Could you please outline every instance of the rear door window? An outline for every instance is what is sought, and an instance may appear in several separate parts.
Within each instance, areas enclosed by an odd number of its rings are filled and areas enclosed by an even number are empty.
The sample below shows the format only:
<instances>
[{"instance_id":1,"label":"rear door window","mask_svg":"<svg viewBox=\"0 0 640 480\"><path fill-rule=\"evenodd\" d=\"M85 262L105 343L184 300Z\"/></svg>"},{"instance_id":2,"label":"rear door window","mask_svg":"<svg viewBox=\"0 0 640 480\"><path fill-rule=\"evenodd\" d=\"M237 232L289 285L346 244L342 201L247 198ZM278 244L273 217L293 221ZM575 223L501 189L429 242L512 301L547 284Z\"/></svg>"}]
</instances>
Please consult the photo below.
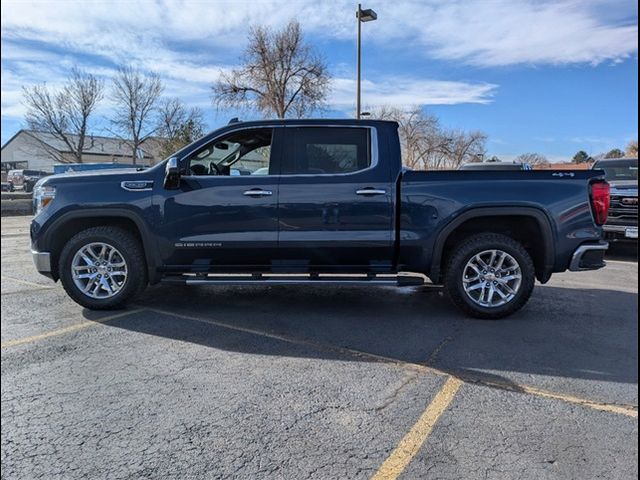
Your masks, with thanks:
<instances>
[{"instance_id":1,"label":"rear door window","mask_svg":"<svg viewBox=\"0 0 640 480\"><path fill-rule=\"evenodd\" d=\"M369 130L364 128L318 127L298 127L288 129L288 150L284 164L282 174L307 174L318 175L351 173L366 169L371 165Z\"/></svg>"}]
</instances>

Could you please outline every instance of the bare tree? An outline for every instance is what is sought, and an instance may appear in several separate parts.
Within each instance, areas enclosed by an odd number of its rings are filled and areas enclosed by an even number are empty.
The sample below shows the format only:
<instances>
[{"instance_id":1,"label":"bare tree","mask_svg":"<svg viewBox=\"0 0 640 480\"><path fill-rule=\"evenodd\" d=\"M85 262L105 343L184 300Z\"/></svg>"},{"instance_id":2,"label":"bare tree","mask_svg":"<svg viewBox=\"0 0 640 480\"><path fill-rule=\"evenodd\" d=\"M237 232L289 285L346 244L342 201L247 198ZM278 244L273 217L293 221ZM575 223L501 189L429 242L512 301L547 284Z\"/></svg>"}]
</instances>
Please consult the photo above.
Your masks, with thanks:
<instances>
[{"instance_id":1,"label":"bare tree","mask_svg":"<svg viewBox=\"0 0 640 480\"><path fill-rule=\"evenodd\" d=\"M451 168L456 169L464 163L477 161L483 157L486 153L485 144L487 137L483 132L477 131L468 132L460 131L453 131L449 134L451 139L448 159L447 168Z\"/></svg>"},{"instance_id":2,"label":"bare tree","mask_svg":"<svg viewBox=\"0 0 640 480\"><path fill-rule=\"evenodd\" d=\"M518 162L531 165L533 167L548 167L550 164L549 160L542 154L534 153L525 153L516 157L514 161Z\"/></svg>"},{"instance_id":3,"label":"bare tree","mask_svg":"<svg viewBox=\"0 0 640 480\"><path fill-rule=\"evenodd\" d=\"M25 120L30 129L49 134L66 145L75 162L81 163L86 142L90 116L103 96L104 87L102 82L94 76L74 68L67 81L58 92L53 91L44 84L27 87L23 87L23 96L27 111ZM61 154L59 149L53 148L43 141L34 136L35 140L40 142L47 152L58 162L68 160Z\"/></svg>"},{"instance_id":4,"label":"bare tree","mask_svg":"<svg viewBox=\"0 0 640 480\"><path fill-rule=\"evenodd\" d=\"M420 170L456 168L462 163L476 160L484 155L485 149L486 135L481 132L467 132L447 130L442 128L437 117L424 112L418 105L407 110L397 107L384 106L373 110L373 116L380 119L392 120L398 122L403 159L403 164L409 168Z\"/></svg>"},{"instance_id":5,"label":"bare tree","mask_svg":"<svg viewBox=\"0 0 640 480\"><path fill-rule=\"evenodd\" d=\"M628 157L633 157L637 158L638 156L638 140L636 139L637 140L632 140L627 144L625 154Z\"/></svg>"},{"instance_id":6,"label":"bare tree","mask_svg":"<svg viewBox=\"0 0 640 480\"><path fill-rule=\"evenodd\" d=\"M132 162L136 163L140 145L157 131L157 121L155 117L158 102L164 88L162 82L157 74L151 73L146 75L130 66L126 66L119 69L117 74L113 81L113 88L112 95L115 105L114 115L112 123L121 139L130 145L132 152Z\"/></svg>"},{"instance_id":7,"label":"bare tree","mask_svg":"<svg viewBox=\"0 0 640 480\"><path fill-rule=\"evenodd\" d=\"M373 109L372 113L374 117L384 120L392 120L398 122L399 134L403 157L403 164L412 169L427 169L429 160L433 161L434 157L438 157L444 153L444 145L445 139L441 137L439 123L436 117L424 114L421 108L415 106L409 110L404 110L398 107L384 106L377 110Z\"/></svg>"},{"instance_id":8,"label":"bare tree","mask_svg":"<svg viewBox=\"0 0 640 480\"><path fill-rule=\"evenodd\" d=\"M168 98L161 101L158 110L158 123L157 132L161 139L161 156L165 157L175 152L184 146L192 142L203 135L206 127L203 118L203 112L198 108L194 108L188 109L180 99L176 98Z\"/></svg>"},{"instance_id":9,"label":"bare tree","mask_svg":"<svg viewBox=\"0 0 640 480\"><path fill-rule=\"evenodd\" d=\"M328 92L329 78L325 61L310 45L305 43L298 21L290 21L282 31L274 32L265 27L255 27L250 30L249 42L242 59L243 66L228 73L222 72L220 78L213 87L213 103L219 107L253 107L265 116L274 115L278 118L285 118L293 113L299 117L303 117L323 106Z\"/></svg>"}]
</instances>

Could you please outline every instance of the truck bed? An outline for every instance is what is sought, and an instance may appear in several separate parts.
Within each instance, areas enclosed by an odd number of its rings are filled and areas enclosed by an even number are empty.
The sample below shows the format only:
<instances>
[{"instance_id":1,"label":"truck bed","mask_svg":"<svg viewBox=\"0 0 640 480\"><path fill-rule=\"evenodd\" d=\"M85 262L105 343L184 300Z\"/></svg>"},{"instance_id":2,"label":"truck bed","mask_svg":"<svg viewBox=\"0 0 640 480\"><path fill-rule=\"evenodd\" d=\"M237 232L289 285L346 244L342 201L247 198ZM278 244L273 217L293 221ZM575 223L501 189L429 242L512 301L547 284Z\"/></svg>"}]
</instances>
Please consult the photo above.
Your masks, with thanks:
<instances>
[{"instance_id":1,"label":"truck bed","mask_svg":"<svg viewBox=\"0 0 640 480\"><path fill-rule=\"evenodd\" d=\"M605 177L602 170L555 171L551 170L529 171L417 171L405 170L399 178L399 196L397 222L397 239L399 243L398 267L421 271L430 271L433 252L437 250L437 238L458 219L480 210L487 212L494 211L500 215L517 215L524 208L538 213L548 221L554 246L554 254L549 267L553 271L564 271L567 267L570 255L581 242L600 240L601 232L593 221L589 199L589 180Z\"/></svg>"}]
</instances>

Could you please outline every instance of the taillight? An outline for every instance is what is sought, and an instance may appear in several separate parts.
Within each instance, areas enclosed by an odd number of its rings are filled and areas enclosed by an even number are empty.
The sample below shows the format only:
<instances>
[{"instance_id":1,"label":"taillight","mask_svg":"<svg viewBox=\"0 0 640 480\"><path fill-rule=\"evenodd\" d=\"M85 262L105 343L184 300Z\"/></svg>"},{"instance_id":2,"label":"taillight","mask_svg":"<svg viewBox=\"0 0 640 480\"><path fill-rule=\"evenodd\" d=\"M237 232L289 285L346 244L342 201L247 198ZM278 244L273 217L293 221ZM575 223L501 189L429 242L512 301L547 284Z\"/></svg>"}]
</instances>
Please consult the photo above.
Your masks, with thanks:
<instances>
[{"instance_id":1,"label":"taillight","mask_svg":"<svg viewBox=\"0 0 640 480\"><path fill-rule=\"evenodd\" d=\"M608 183L603 181L591 184L591 201L596 224L600 226L606 222L610 203L610 187Z\"/></svg>"}]
</instances>

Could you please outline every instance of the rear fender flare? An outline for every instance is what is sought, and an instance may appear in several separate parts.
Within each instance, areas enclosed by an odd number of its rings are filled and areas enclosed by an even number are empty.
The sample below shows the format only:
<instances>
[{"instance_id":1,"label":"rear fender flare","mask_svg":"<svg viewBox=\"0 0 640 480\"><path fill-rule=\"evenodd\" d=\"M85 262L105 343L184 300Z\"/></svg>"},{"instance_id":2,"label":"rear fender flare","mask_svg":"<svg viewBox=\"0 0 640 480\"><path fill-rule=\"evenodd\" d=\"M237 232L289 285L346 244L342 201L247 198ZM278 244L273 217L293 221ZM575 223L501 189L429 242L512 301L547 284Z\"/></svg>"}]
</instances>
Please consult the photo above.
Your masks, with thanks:
<instances>
[{"instance_id":1,"label":"rear fender flare","mask_svg":"<svg viewBox=\"0 0 640 480\"><path fill-rule=\"evenodd\" d=\"M434 244L432 255L431 268L428 276L435 283L440 283L442 257L445 243L452 232L458 227L469 220L483 217L502 216L526 216L535 219L540 229L543 241L544 251L544 263L541 270L538 273L538 278L543 284L550 278L555 262L555 251L554 234L551 221L546 213L538 208L530 207L488 207L484 208L476 208L466 211L448 223L439 233Z\"/></svg>"}]
</instances>

